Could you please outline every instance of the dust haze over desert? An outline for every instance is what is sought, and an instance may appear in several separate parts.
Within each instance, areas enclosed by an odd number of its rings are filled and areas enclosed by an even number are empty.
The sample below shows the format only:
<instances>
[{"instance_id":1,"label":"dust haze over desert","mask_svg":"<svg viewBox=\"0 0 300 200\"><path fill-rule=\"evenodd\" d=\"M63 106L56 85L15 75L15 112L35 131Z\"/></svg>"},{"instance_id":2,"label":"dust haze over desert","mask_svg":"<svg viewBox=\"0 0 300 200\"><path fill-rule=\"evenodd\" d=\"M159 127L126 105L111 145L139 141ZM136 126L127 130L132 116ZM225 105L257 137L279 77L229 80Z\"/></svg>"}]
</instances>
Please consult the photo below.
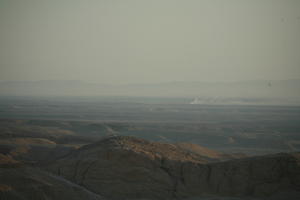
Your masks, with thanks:
<instances>
[{"instance_id":1,"label":"dust haze over desert","mask_svg":"<svg viewBox=\"0 0 300 200\"><path fill-rule=\"evenodd\" d=\"M190 200L211 199L300 199L300 1L291 0L98 0L81 1L77 0L26 0L0 0L0 199L52 200L69 199L104 199L108 200L123 199L186 199Z\"/></svg>"}]
</instances>

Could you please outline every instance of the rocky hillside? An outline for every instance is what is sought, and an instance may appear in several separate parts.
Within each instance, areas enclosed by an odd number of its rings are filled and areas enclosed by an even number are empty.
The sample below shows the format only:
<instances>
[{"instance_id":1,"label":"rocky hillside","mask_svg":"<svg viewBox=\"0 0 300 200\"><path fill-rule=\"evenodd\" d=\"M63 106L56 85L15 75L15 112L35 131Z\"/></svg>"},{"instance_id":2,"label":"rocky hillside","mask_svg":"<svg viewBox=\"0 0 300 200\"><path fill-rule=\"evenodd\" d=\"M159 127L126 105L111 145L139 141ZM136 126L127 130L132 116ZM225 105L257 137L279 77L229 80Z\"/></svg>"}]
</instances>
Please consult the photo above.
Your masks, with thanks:
<instances>
[{"instance_id":1,"label":"rocky hillside","mask_svg":"<svg viewBox=\"0 0 300 200\"><path fill-rule=\"evenodd\" d=\"M82 187L72 183L62 178L48 173L40 170L36 168L28 166L18 161L14 160L11 156L7 155L0 154L0 199L3 200L56 200L61 199L84 200L82 199L91 200L103 200L104 198L97 194L91 192Z\"/></svg>"},{"instance_id":2,"label":"rocky hillside","mask_svg":"<svg viewBox=\"0 0 300 200\"><path fill-rule=\"evenodd\" d=\"M206 158L190 152L185 151L175 145L150 142L145 140L131 137L123 137L120 136L107 138L95 143L82 147L66 157L57 161L48 168L51 171L87 188L92 191L103 195L109 198L122 198L126 197L131 198L152 198L157 199L171 197L178 195L176 191L181 182L177 180L180 177L175 177L169 169L169 165L173 165L177 166L177 163L205 163L209 161Z\"/></svg>"},{"instance_id":3,"label":"rocky hillside","mask_svg":"<svg viewBox=\"0 0 300 200\"><path fill-rule=\"evenodd\" d=\"M186 151L198 154L200 156L205 157L210 160L213 161L224 161L234 159L242 158L247 157L245 154L240 153L230 154L226 154L210 149L196 144L188 143L177 143L176 146Z\"/></svg>"},{"instance_id":4,"label":"rocky hillside","mask_svg":"<svg viewBox=\"0 0 300 200\"><path fill-rule=\"evenodd\" d=\"M266 156L238 159L228 161L216 162L219 154L211 151L205 155L186 150L183 146L151 142L141 139L117 136L104 139L98 142L84 146L74 151L70 154L46 166L48 170L86 188L91 191L102 195L110 199L177 199L207 195L230 196L247 197L245 196L268 198L276 197L280 194L292 194L291 199L298 199L300 196L300 153L288 154L279 154Z\"/></svg>"}]
</instances>

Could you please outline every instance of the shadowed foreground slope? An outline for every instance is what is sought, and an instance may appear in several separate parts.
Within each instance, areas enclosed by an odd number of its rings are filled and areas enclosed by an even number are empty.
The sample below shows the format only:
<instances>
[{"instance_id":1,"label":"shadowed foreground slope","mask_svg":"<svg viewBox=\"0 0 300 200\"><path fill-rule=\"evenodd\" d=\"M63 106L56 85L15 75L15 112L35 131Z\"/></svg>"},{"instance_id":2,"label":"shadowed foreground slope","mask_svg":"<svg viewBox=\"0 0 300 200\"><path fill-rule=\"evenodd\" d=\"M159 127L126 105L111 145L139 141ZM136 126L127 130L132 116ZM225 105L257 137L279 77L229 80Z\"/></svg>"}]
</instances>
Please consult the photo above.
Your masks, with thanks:
<instances>
[{"instance_id":1,"label":"shadowed foreground slope","mask_svg":"<svg viewBox=\"0 0 300 200\"><path fill-rule=\"evenodd\" d=\"M7 155L0 154L0 199L3 200L57 200L62 199L83 200L100 200L105 199L96 194L91 192L80 186L74 184L60 177L52 175L48 173L33 167L26 166L20 162L15 160L11 157Z\"/></svg>"},{"instance_id":2,"label":"shadowed foreground slope","mask_svg":"<svg viewBox=\"0 0 300 200\"><path fill-rule=\"evenodd\" d=\"M280 154L248 158L218 162L215 159L188 151L175 145L152 142L131 137L123 137L119 136L107 138L95 143L88 145L82 147L65 157L47 166L47 169L94 192L102 195L110 199L139 199L143 198L150 199L173 199L206 195L231 196L244 197L248 196L252 197L267 198L276 197L277 194L293 194L291 199L296 199L300 197L300 153L288 154Z\"/></svg>"}]
</instances>

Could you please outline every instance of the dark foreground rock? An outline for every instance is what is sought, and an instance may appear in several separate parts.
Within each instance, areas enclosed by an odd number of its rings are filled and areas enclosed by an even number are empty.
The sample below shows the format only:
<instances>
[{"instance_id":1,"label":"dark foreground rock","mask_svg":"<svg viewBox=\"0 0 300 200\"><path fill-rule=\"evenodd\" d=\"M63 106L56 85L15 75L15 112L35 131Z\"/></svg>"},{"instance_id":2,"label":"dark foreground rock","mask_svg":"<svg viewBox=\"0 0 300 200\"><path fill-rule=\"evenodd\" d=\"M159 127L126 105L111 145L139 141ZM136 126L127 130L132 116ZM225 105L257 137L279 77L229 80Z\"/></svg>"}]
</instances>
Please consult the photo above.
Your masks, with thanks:
<instances>
[{"instance_id":1,"label":"dark foreground rock","mask_svg":"<svg viewBox=\"0 0 300 200\"><path fill-rule=\"evenodd\" d=\"M92 193L86 189L72 183L62 178L48 173L40 170L36 168L27 166L19 162L14 160L10 156L2 155L1 153L0 160L0 199L3 200L61 200L65 199L80 200L103 200L104 198L100 197L100 195Z\"/></svg>"},{"instance_id":2,"label":"dark foreground rock","mask_svg":"<svg viewBox=\"0 0 300 200\"><path fill-rule=\"evenodd\" d=\"M89 190L102 195L110 199L182 199L182 198L212 195L224 196L247 197L270 198L279 195L292 194L289 199L300 199L300 153L272 155L240 159L222 162L216 162L215 157L210 159L209 155L200 155L183 149L175 145L150 142L144 140L131 137L122 137L118 136L105 139L90 145L85 146L47 166L48 170L88 189Z\"/></svg>"}]
</instances>

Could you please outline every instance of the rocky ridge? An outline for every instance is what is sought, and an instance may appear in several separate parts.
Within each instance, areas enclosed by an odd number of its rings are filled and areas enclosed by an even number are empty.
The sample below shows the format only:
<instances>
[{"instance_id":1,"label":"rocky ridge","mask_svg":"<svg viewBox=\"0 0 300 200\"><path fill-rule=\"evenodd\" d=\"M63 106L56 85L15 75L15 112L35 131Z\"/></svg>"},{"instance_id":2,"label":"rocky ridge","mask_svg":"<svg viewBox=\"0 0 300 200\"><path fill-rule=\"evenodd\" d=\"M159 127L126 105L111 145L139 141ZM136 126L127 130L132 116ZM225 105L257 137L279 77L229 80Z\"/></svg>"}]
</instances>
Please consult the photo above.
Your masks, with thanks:
<instances>
[{"instance_id":1,"label":"rocky ridge","mask_svg":"<svg viewBox=\"0 0 300 200\"><path fill-rule=\"evenodd\" d=\"M89 190L102 195L110 199L179 199L207 195L212 195L246 197L253 197L270 198L278 193L291 193L292 190L296 200L300 197L300 153L288 154L280 154L216 162L216 153L213 158L208 155L201 155L185 150L177 145L153 142L126 136L116 136L107 138L92 144L84 146L64 157L46 166L48 170L88 189Z\"/></svg>"}]
</instances>

